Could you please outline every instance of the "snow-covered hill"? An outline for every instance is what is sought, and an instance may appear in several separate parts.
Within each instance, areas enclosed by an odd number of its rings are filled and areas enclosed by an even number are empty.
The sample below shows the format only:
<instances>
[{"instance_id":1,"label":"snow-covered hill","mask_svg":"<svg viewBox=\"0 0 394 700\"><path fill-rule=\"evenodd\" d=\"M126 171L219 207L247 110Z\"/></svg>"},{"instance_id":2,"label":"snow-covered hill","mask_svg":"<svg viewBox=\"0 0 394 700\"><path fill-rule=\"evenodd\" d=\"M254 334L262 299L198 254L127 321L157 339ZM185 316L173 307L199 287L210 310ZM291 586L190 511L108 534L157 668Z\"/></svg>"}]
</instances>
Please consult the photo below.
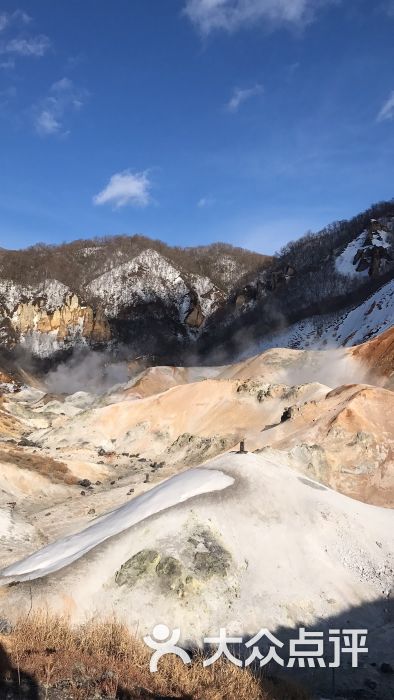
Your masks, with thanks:
<instances>
[{"instance_id":1,"label":"snow-covered hill","mask_svg":"<svg viewBox=\"0 0 394 700\"><path fill-rule=\"evenodd\" d=\"M242 354L254 354L273 347L306 348L348 347L362 343L383 332L394 325L394 280L392 280L360 304L348 308L337 313L310 317L293 324L276 333L265 336L261 341L251 347L247 353L243 352Z\"/></svg>"},{"instance_id":2,"label":"snow-covered hill","mask_svg":"<svg viewBox=\"0 0 394 700\"><path fill-rule=\"evenodd\" d=\"M309 234L287 245L271 266L246 279L243 285L235 288L224 305L209 318L202 330L199 345L212 361L230 360L235 356L247 356L270 347L291 347L300 348L354 345L370 338L394 324L393 284L394 268L394 219L392 203L384 203L347 222L338 222L316 234Z\"/></svg>"},{"instance_id":3,"label":"snow-covered hill","mask_svg":"<svg viewBox=\"0 0 394 700\"><path fill-rule=\"evenodd\" d=\"M290 244L274 259L219 243L192 249L171 248L160 242L139 236L80 241L57 247L38 246L25 251L0 251L0 348L14 349L20 345L41 358L48 358L77 347L110 348L124 346L130 356L160 357L160 362L181 364L187 356L196 355L203 361L217 350L229 362L237 352L249 353L276 345L295 347L356 344L388 328L394 321L392 293L394 218L391 202L380 204L349 222L339 222L317 234L308 235Z\"/></svg>"},{"instance_id":4,"label":"snow-covered hill","mask_svg":"<svg viewBox=\"0 0 394 700\"><path fill-rule=\"evenodd\" d=\"M12 348L21 345L37 356L50 357L56 353L78 346L106 346L121 342L128 346L131 354L164 355L168 346L183 348L193 340L207 319L224 302L227 292L242 276L264 264L269 259L264 256L223 244L191 249L171 248L157 241L137 236L119 238L78 242L58 247L38 246L27 251L0 251L0 347Z\"/></svg>"},{"instance_id":5,"label":"snow-covered hill","mask_svg":"<svg viewBox=\"0 0 394 700\"><path fill-rule=\"evenodd\" d=\"M392 221L384 225L376 220L372 220L368 229L364 231L347 245L345 249L338 255L335 261L336 271L343 275L360 276L366 277L377 272L382 272L386 269L388 262L392 261Z\"/></svg>"},{"instance_id":6,"label":"snow-covered hill","mask_svg":"<svg viewBox=\"0 0 394 700\"><path fill-rule=\"evenodd\" d=\"M86 288L88 297L95 297L104 303L104 309L107 316L112 317L131 306L146 303L151 303L159 300L167 307L174 305L179 313L179 320L191 324L189 315L197 304L201 310L201 323L207 315L216 309L223 296L220 290L213 284L209 278L196 275L187 275L175 267L165 258L154 250L148 249L129 262L116 266L91 282Z\"/></svg>"}]
</instances>

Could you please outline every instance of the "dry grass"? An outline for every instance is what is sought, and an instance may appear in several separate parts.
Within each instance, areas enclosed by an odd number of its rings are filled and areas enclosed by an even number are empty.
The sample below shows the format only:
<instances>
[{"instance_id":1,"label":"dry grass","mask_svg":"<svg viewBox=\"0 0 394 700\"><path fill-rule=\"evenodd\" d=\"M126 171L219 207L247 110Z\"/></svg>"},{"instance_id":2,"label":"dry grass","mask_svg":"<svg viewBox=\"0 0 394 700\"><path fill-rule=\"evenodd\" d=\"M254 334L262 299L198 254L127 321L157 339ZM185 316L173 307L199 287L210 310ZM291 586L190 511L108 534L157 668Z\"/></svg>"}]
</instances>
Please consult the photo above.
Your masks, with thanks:
<instances>
[{"instance_id":1,"label":"dry grass","mask_svg":"<svg viewBox=\"0 0 394 700\"><path fill-rule=\"evenodd\" d=\"M11 384L16 383L14 379L12 378L10 374L0 369L0 383Z\"/></svg>"},{"instance_id":2,"label":"dry grass","mask_svg":"<svg viewBox=\"0 0 394 700\"><path fill-rule=\"evenodd\" d=\"M4 437L12 437L14 438L18 436L22 433L22 425L19 420L12 415L7 412L6 407L6 403L2 394L0 394L0 434ZM0 371L0 382L2 381Z\"/></svg>"},{"instance_id":3,"label":"dry grass","mask_svg":"<svg viewBox=\"0 0 394 700\"><path fill-rule=\"evenodd\" d=\"M12 416L0 409L0 433L2 437L15 438L19 436L22 431L22 427L18 420Z\"/></svg>"},{"instance_id":4,"label":"dry grass","mask_svg":"<svg viewBox=\"0 0 394 700\"><path fill-rule=\"evenodd\" d=\"M90 700L95 697L122 698L123 700L157 698L180 698L184 700L306 700L309 696L301 690L287 684L255 679L249 671L240 669L225 661L220 661L205 669L202 664L202 657L197 657L190 666L186 666L174 656L163 657L159 663L158 673L152 674L149 670L150 650L122 625L114 621L103 623L90 623L78 628L70 626L65 619L56 619L43 615L34 615L18 622L11 636L0 636L0 642L9 660L4 664L4 651L1 675L12 676L15 685L23 684L28 677L34 677L46 698L72 698L76 700Z\"/></svg>"},{"instance_id":5,"label":"dry grass","mask_svg":"<svg viewBox=\"0 0 394 700\"><path fill-rule=\"evenodd\" d=\"M78 483L76 478L64 463L53 459L47 455L41 454L31 453L19 448L14 448L9 450L0 449L0 462L13 464L16 467L36 472L54 483L60 483L71 485Z\"/></svg>"}]
</instances>

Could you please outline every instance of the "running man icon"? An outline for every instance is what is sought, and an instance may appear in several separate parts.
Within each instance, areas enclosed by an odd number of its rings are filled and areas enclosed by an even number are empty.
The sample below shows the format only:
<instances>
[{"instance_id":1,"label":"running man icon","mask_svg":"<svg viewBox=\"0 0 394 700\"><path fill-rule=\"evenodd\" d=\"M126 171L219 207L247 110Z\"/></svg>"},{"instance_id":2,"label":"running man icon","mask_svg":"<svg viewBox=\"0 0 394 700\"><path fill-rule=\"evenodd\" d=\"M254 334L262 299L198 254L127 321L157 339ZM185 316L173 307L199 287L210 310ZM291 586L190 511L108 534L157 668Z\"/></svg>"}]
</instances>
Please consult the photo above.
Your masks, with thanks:
<instances>
[{"instance_id":1,"label":"running man icon","mask_svg":"<svg viewBox=\"0 0 394 700\"><path fill-rule=\"evenodd\" d=\"M153 630L153 638L149 635L144 637L144 641L150 648L155 650L150 659L150 669L151 673L157 672L157 665L160 658L165 655L170 654L174 654L181 658L184 664L188 664L191 663L191 659L188 653L176 645L179 641L181 633L180 629L176 628L171 633L169 628L163 624L157 624Z\"/></svg>"}]
</instances>

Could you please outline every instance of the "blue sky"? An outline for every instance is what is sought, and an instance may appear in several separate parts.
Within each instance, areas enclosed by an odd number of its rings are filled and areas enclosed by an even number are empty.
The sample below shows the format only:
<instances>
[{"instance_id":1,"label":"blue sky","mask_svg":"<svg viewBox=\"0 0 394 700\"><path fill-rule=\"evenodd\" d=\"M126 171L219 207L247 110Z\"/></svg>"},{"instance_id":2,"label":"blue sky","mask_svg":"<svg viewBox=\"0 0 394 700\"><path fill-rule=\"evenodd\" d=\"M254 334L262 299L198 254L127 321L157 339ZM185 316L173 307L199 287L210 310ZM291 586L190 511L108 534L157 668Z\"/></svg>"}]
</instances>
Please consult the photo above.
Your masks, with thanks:
<instances>
[{"instance_id":1,"label":"blue sky","mask_svg":"<svg viewBox=\"0 0 394 700\"><path fill-rule=\"evenodd\" d=\"M78 238L120 233L142 233L176 245L195 245L220 240L270 253L309 229L317 230L329 222L354 215L377 200L393 198L394 132L394 0L215 0L29 0L18 2L0 0L0 246L14 248L40 242L55 243Z\"/></svg>"}]
</instances>

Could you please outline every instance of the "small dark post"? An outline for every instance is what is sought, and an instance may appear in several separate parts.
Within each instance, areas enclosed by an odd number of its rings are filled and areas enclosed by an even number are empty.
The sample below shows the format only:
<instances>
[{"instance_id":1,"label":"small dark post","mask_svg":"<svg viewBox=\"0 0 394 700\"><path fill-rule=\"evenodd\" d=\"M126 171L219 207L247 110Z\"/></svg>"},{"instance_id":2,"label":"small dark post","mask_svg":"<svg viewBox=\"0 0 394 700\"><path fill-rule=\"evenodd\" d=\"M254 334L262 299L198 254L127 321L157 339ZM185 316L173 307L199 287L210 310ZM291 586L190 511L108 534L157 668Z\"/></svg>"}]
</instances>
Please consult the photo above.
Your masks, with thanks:
<instances>
[{"instance_id":1,"label":"small dark post","mask_svg":"<svg viewBox=\"0 0 394 700\"><path fill-rule=\"evenodd\" d=\"M244 454L245 452L245 443L244 439L240 441L240 446L239 453Z\"/></svg>"}]
</instances>

